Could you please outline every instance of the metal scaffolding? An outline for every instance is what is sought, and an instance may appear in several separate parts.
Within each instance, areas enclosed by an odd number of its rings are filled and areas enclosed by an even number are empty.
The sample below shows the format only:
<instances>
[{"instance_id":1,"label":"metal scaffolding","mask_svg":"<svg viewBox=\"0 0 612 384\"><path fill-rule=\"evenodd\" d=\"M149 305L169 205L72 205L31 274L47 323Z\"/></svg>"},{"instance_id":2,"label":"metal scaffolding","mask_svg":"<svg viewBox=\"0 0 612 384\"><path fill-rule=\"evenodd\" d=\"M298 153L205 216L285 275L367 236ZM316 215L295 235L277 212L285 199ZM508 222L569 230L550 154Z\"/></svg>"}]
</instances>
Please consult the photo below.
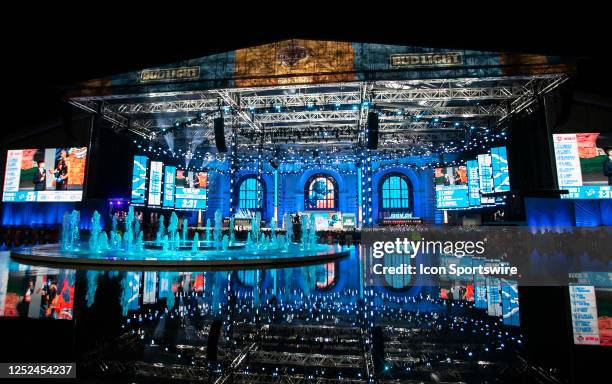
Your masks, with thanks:
<instances>
[{"instance_id":1,"label":"metal scaffolding","mask_svg":"<svg viewBox=\"0 0 612 384\"><path fill-rule=\"evenodd\" d=\"M261 144L270 145L294 144L301 145L318 144L323 150L334 145L352 145L363 146L366 137L368 112L375 111L379 114L379 152L384 153L403 141L409 144L435 143L441 145L466 139L478 133L470 132L475 127L494 127L505 122L511 115L525 111L529 112L539 96L557 87L569 78L564 74L535 74L528 76L508 76L473 78L395 81L350 82L314 85L288 85L268 87L233 88L202 91L192 90L161 92L139 95L80 97L70 99L71 104L87 111L99 114L117 130L128 131L164 146L163 136L170 130L178 149L189 145L187 131L191 126L203 130L205 139L197 150L204 152L214 151L214 136L211 114L224 116L226 130L236 131L236 146ZM203 119L197 116L208 115Z\"/></svg>"}]
</instances>

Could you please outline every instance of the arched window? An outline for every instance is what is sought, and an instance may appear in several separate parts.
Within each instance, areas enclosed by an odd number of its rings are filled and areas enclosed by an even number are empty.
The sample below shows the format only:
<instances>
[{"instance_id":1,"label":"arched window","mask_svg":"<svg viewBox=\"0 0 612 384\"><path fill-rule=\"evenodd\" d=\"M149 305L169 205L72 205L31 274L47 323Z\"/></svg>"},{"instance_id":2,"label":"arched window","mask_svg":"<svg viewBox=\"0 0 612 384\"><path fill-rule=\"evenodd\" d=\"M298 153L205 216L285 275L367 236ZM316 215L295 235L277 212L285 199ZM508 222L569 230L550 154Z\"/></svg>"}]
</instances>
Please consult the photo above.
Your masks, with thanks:
<instances>
[{"instance_id":1,"label":"arched window","mask_svg":"<svg viewBox=\"0 0 612 384\"><path fill-rule=\"evenodd\" d=\"M404 175L400 173L391 173L384 176L379 183L379 219L390 217L395 213L409 213L413 211L413 196L412 185L409 179Z\"/></svg>"},{"instance_id":2,"label":"arched window","mask_svg":"<svg viewBox=\"0 0 612 384\"><path fill-rule=\"evenodd\" d=\"M304 203L305 210L338 210L338 189L336 180L332 176L324 174L315 174L309 178L305 186L305 205Z\"/></svg>"},{"instance_id":3,"label":"arched window","mask_svg":"<svg viewBox=\"0 0 612 384\"><path fill-rule=\"evenodd\" d=\"M262 210L263 207L264 195L262 183L255 177L247 177L241 181L239 187L238 198L238 202L237 209L256 210Z\"/></svg>"}]
</instances>

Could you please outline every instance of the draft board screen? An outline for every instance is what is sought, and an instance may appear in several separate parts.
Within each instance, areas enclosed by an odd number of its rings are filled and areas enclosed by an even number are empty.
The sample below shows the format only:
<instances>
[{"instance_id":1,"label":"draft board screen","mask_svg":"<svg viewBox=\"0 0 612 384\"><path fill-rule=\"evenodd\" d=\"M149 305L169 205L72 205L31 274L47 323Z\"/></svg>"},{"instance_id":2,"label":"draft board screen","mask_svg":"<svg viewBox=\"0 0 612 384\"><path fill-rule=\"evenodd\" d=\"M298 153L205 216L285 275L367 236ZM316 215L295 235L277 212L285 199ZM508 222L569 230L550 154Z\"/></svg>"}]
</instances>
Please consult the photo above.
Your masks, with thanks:
<instances>
[{"instance_id":1,"label":"draft board screen","mask_svg":"<svg viewBox=\"0 0 612 384\"><path fill-rule=\"evenodd\" d=\"M574 283L569 286L570 309L572 321L574 344L581 345L612 346L612 273L604 272L581 272L569 274Z\"/></svg>"},{"instance_id":2,"label":"draft board screen","mask_svg":"<svg viewBox=\"0 0 612 384\"><path fill-rule=\"evenodd\" d=\"M568 190L568 194L561 195L562 198L584 199L612 199L612 160L605 150L612 147L612 138L609 134L593 133L571 133L569 134L553 134L553 140L558 184L560 189Z\"/></svg>"}]
</instances>

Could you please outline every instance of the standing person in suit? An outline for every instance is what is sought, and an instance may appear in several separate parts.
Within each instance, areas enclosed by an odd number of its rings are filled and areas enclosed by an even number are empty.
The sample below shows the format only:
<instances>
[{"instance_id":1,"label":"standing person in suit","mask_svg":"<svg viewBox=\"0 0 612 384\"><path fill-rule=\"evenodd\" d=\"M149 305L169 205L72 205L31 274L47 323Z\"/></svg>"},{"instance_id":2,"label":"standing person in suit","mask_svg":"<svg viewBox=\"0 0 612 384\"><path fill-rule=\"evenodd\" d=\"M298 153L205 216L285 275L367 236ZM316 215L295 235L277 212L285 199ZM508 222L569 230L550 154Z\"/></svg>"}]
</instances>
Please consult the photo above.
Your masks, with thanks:
<instances>
[{"instance_id":1,"label":"standing person in suit","mask_svg":"<svg viewBox=\"0 0 612 384\"><path fill-rule=\"evenodd\" d=\"M607 156L603 163L603 174L608 177L608 185L612 185L612 147L608 147L606 150Z\"/></svg>"},{"instance_id":2,"label":"standing person in suit","mask_svg":"<svg viewBox=\"0 0 612 384\"><path fill-rule=\"evenodd\" d=\"M46 190L46 180L45 163L45 161L38 162L38 167L36 171L33 176L33 180L34 188L35 191L42 191Z\"/></svg>"}]
</instances>

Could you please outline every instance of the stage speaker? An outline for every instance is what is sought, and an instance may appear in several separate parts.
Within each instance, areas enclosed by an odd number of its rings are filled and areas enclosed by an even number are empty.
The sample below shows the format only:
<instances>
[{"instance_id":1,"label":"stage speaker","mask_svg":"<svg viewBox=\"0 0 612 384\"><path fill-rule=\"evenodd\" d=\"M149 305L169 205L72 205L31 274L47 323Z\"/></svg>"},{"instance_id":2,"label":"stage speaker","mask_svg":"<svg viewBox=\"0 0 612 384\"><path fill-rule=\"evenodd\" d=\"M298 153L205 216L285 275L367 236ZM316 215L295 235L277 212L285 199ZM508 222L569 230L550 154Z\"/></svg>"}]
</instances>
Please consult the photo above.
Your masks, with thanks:
<instances>
[{"instance_id":1,"label":"stage speaker","mask_svg":"<svg viewBox=\"0 0 612 384\"><path fill-rule=\"evenodd\" d=\"M225 142L224 125L224 121L223 117L218 117L214 119L214 124L215 142L218 152L227 152L227 147Z\"/></svg>"},{"instance_id":2,"label":"stage speaker","mask_svg":"<svg viewBox=\"0 0 612 384\"><path fill-rule=\"evenodd\" d=\"M367 140L366 147L369 149L377 149L378 145L379 125L379 117L377 113L373 112L369 112L367 119Z\"/></svg>"},{"instance_id":3,"label":"stage speaker","mask_svg":"<svg viewBox=\"0 0 612 384\"><path fill-rule=\"evenodd\" d=\"M216 362L217 360L218 348L218 344L220 336L221 331L222 321L217 319L212 322L208 336L206 355L208 360L212 362Z\"/></svg>"}]
</instances>

